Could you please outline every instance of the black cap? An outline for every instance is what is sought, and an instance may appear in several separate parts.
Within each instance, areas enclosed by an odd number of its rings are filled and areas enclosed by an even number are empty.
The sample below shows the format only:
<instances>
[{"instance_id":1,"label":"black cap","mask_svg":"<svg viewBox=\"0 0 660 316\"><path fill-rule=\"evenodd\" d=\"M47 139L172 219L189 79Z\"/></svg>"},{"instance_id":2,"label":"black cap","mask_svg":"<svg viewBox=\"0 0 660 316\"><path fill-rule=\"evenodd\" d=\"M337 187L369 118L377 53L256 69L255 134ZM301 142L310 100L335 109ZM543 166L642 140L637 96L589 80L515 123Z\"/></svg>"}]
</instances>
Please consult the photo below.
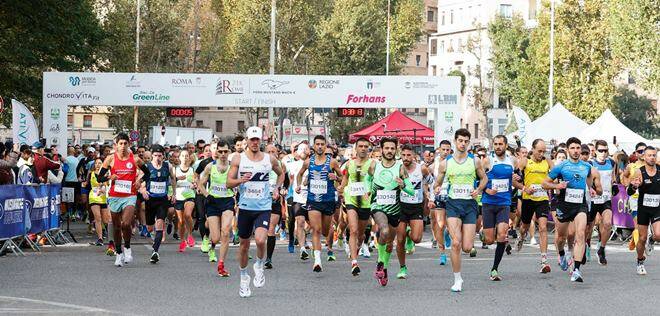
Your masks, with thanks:
<instances>
[{"instance_id":1,"label":"black cap","mask_svg":"<svg viewBox=\"0 0 660 316\"><path fill-rule=\"evenodd\" d=\"M165 150L162 145L156 144L151 147L151 152L155 152L164 153L165 151Z\"/></svg>"}]
</instances>

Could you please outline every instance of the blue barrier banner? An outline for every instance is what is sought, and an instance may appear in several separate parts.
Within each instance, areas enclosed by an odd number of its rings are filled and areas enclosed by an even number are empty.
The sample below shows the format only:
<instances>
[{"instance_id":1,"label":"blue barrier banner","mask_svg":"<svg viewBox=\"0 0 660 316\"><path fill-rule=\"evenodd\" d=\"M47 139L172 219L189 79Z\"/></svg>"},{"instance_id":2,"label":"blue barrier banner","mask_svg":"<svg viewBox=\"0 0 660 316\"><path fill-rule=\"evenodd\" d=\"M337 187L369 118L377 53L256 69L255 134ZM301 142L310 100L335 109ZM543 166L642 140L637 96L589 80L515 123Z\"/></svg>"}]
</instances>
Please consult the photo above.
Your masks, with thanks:
<instances>
[{"instance_id":1,"label":"blue barrier banner","mask_svg":"<svg viewBox=\"0 0 660 316\"><path fill-rule=\"evenodd\" d=\"M60 216L61 194L61 184L50 184L49 187L49 196L50 200L49 209L49 224L47 228L48 230L60 227L59 226Z\"/></svg>"},{"instance_id":2,"label":"blue barrier banner","mask_svg":"<svg viewBox=\"0 0 660 316\"><path fill-rule=\"evenodd\" d=\"M42 185L38 186L25 186L25 206L29 211L31 224L27 232L36 234L44 231L49 228L49 208L50 202L49 198L50 190L50 185Z\"/></svg>"},{"instance_id":3,"label":"blue barrier banner","mask_svg":"<svg viewBox=\"0 0 660 316\"><path fill-rule=\"evenodd\" d=\"M24 202L25 192L22 185L5 185L0 187L0 239L11 238L24 235L26 231L25 222L26 220Z\"/></svg>"}]
</instances>

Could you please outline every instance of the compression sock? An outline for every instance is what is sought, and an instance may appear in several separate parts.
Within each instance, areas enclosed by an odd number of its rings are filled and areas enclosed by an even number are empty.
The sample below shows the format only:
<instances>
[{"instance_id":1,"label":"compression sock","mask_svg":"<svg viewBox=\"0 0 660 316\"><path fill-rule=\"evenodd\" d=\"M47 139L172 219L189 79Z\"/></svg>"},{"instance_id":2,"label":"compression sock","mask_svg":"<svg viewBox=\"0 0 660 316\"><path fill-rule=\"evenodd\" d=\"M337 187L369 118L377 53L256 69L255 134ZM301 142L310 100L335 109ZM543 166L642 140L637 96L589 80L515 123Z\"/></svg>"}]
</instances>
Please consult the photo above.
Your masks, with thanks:
<instances>
[{"instance_id":1,"label":"compression sock","mask_svg":"<svg viewBox=\"0 0 660 316\"><path fill-rule=\"evenodd\" d=\"M389 266L391 256L391 252L388 252L386 248L387 247L383 247L385 248L384 259L384 264L385 268L388 268Z\"/></svg>"},{"instance_id":2,"label":"compression sock","mask_svg":"<svg viewBox=\"0 0 660 316\"><path fill-rule=\"evenodd\" d=\"M107 225L107 236L109 241L114 241L114 227L112 222L109 222Z\"/></svg>"},{"instance_id":3,"label":"compression sock","mask_svg":"<svg viewBox=\"0 0 660 316\"><path fill-rule=\"evenodd\" d=\"M491 270L498 270L499 264L500 263L504 253L505 247L506 242L497 242L497 246L496 248L493 266Z\"/></svg>"},{"instance_id":4,"label":"compression sock","mask_svg":"<svg viewBox=\"0 0 660 316\"><path fill-rule=\"evenodd\" d=\"M385 255L386 251L386 245L385 245L378 243L377 242L378 258L378 262L384 262Z\"/></svg>"},{"instance_id":5,"label":"compression sock","mask_svg":"<svg viewBox=\"0 0 660 316\"><path fill-rule=\"evenodd\" d=\"M276 237L274 236L268 236L267 239L267 259L270 260L272 259L272 255L274 251L276 243Z\"/></svg>"},{"instance_id":6,"label":"compression sock","mask_svg":"<svg viewBox=\"0 0 660 316\"><path fill-rule=\"evenodd\" d=\"M293 246L294 245L295 235L295 219L296 218L288 220L288 226L289 242L289 246Z\"/></svg>"},{"instance_id":7,"label":"compression sock","mask_svg":"<svg viewBox=\"0 0 660 316\"><path fill-rule=\"evenodd\" d=\"M214 250L216 246L216 243L212 242L211 243L211 250Z\"/></svg>"},{"instance_id":8,"label":"compression sock","mask_svg":"<svg viewBox=\"0 0 660 316\"><path fill-rule=\"evenodd\" d=\"M370 239L372 227L371 223L366 226L365 233L365 237L364 242L368 244Z\"/></svg>"},{"instance_id":9,"label":"compression sock","mask_svg":"<svg viewBox=\"0 0 660 316\"><path fill-rule=\"evenodd\" d=\"M156 230L155 239L154 238L153 249L156 253L157 252L159 251L159 247L160 247L163 235L163 230Z\"/></svg>"},{"instance_id":10,"label":"compression sock","mask_svg":"<svg viewBox=\"0 0 660 316\"><path fill-rule=\"evenodd\" d=\"M581 263L581 261L574 260L574 270L579 270Z\"/></svg>"}]
</instances>

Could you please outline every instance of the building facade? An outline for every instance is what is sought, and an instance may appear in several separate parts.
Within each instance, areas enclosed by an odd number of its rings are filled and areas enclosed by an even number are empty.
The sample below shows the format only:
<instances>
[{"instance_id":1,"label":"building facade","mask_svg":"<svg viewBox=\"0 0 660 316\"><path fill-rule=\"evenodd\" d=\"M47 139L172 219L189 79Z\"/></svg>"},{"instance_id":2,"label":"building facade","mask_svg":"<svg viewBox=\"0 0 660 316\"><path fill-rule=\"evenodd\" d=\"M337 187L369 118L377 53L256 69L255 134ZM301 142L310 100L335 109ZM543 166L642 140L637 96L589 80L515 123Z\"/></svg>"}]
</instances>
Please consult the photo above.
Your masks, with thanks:
<instances>
[{"instance_id":1,"label":"building facade","mask_svg":"<svg viewBox=\"0 0 660 316\"><path fill-rule=\"evenodd\" d=\"M114 128L110 127L109 119L110 109L106 106L96 106L92 109L86 109L77 105L76 107L69 107L67 115L67 132L68 144L74 145L77 144L104 143L112 143L114 136ZM50 128L64 128L59 126L53 126Z\"/></svg>"}]
</instances>

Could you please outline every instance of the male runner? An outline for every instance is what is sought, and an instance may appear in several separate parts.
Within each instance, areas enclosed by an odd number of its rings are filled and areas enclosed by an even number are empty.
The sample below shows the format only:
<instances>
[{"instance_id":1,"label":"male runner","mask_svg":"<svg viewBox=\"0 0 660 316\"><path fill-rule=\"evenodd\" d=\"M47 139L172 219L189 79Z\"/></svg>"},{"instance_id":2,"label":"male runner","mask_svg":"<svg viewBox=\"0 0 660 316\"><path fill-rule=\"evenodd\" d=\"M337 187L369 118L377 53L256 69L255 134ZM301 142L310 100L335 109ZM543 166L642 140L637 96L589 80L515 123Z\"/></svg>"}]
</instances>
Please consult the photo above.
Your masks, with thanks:
<instances>
[{"instance_id":1,"label":"male runner","mask_svg":"<svg viewBox=\"0 0 660 316\"><path fill-rule=\"evenodd\" d=\"M558 198L559 203L556 213L557 244L562 270L566 270L568 265L563 247L568 233L569 225L573 224L575 233L575 244L573 248L574 264L574 269L571 275L571 282L584 282L579 269L585 254L585 230L587 222L588 207L586 197L586 190L589 189L591 195L602 194L600 183L593 173L592 166L580 159L581 147L581 141L574 137L570 137L567 142L569 157L565 162L552 168L542 185L544 190L560 190ZM563 179L558 183L554 183L554 179Z\"/></svg>"},{"instance_id":2,"label":"male runner","mask_svg":"<svg viewBox=\"0 0 660 316\"><path fill-rule=\"evenodd\" d=\"M324 234L327 241L330 237L328 233L336 207L334 181L338 178L337 174L340 174L339 163L329 155L325 154L326 148L326 138L320 134L314 137L314 155L304 162L302 167L297 174L297 185L296 192L301 193L301 185L305 171L308 173L307 179L308 189L307 202L309 222L312 234L312 242L314 258L313 272L322 272L321 257L321 235ZM328 261L334 261L336 258L331 250L328 250Z\"/></svg>"},{"instance_id":3,"label":"male runner","mask_svg":"<svg viewBox=\"0 0 660 316\"><path fill-rule=\"evenodd\" d=\"M586 233L589 234L593 227L593 223L598 213L601 217L599 228L600 240L600 245L597 252L599 264L603 265L607 265L607 260L605 254L605 247L610 237L610 233L612 225L612 221L611 200L612 196L618 194L618 187L614 185L613 179L616 179L616 164L612 159L608 158L609 152L607 141L602 140L597 140L595 144L596 150L596 158L590 162L598 170L603 191L602 195L592 197L592 203L588 222L592 224L588 226ZM587 235L588 239L591 236Z\"/></svg>"},{"instance_id":4,"label":"male runner","mask_svg":"<svg viewBox=\"0 0 660 316\"><path fill-rule=\"evenodd\" d=\"M129 147L130 142L127 134L123 133L119 133L115 138L115 153L106 158L96 180L100 182L112 181L107 200L111 213L113 225L113 233L116 246L116 254L115 265L121 267L123 264L132 262L132 252L130 246L135 207L137 198L136 192L136 188L140 187L141 183L137 176L137 168L143 171L143 175L142 180L146 180L149 176L150 172L142 160L136 157L130 152ZM124 248L122 251L122 236L124 243ZM111 175L107 176L109 170Z\"/></svg>"},{"instance_id":5,"label":"male runner","mask_svg":"<svg viewBox=\"0 0 660 316\"><path fill-rule=\"evenodd\" d=\"M523 186L520 236L517 241L516 246L517 251L521 250L532 220L535 214L538 227L540 243L541 263L540 273L551 273L551 268L547 261L547 249L548 245L547 224L549 209L549 199L547 190L543 188L543 182L547 177L549 172L553 167L553 162L545 158L546 144L542 139L535 139L532 143L532 153L530 158L522 157L518 167L523 173Z\"/></svg>"},{"instance_id":6,"label":"male runner","mask_svg":"<svg viewBox=\"0 0 660 316\"><path fill-rule=\"evenodd\" d=\"M400 270L396 277L399 279L406 279L408 274L405 260L406 252L410 253L414 252L414 245L420 242L422 238L424 226L423 220L424 214L424 205L428 198L429 170L425 164L415 162L415 153L411 145L407 144L402 147L401 158L404 167L407 173L414 190L414 194L409 194L405 192L400 192L400 198L401 212L400 221L396 231L397 245L396 249L398 258L400 265Z\"/></svg>"},{"instance_id":7,"label":"male runner","mask_svg":"<svg viewBox=\"0 0 660 316\"><path fill-rule=\"evenodd\" d=\"M272 203L270 222L268 230L267 245L267 257L264 265L266 269L272 269L272 257L276 243L275 229L279 225L281 217L283 216L282 209L283 200L284 200L287 194L287 188L276 186L278 178L274 171L271 171L269 175L269 182L271 195L275 191L279 191L279 199L274 199ZM268 154L275 158L282 169L283 174L285 174L285 183L286 181L286 165L278 159L278 149L273 145L271 144L266 146L266 150ZM282 226L282 231L285 231Z\"/></svg>"},{"instance_id":8,"label":"male runner","mask_svg":"<svg viewBox=\"0 0 660 316\"><path fill-rule=\"evenodd\" d=\"M202 243L200 249L202 253L208 253L209 249L210 249L209 234L206 223L206 198L201 193L201 189L197 187L198 193L195 197L195 203L197 219L197 225L200 235L202 238ZM201 174L205 170L206 166L215 160L213 156L217 149L217 145L215 143L203 145L203 151L200 160L197 161L193 177L195 182L198 182ZM198 147L199 145L199 139L198 141Z\"/></svg>"},{"instance_id":9,"label":"male runner","mask_svg":"<svg viewBox=\"0 0 660 316\"><path fill-rule=\"evenodd\" d=\"M257 249L257 257L253 267L255 273L254 286L258 288L263 287L265 283L264 268L267 233L269 224L272 201L279 199L279 191L274 191L271 197L269 186L269 176L271 169L278 175L277 187L282 186L284 174L276 159L260 150L261 139L263 135L261 128L253 126L247 130L246 135L248 139L248 149L239 155L235 155L230 167L227 183L227 189L238 187L240 192L239 205L239 212L237 217L238 234L240 239L239 256L240 273L241 277L239 295L241 297L251 297L250 276L247 271L248 257L251 236L254 232Z\"/></svg>"},{"instance_id":10,"label":"male runner","mask_svg":"<svg viewBox=\"0 0 660 316\"><path fill-rule=\"evenodd\" d=\"M309 259L309 255L306 249L306 235L305 226L308 220L308 214L306 205L308 192L306 183L298 183L298 174L302 169L306 174L307 170L303 169L303 165L309 155L309 148L307 144L301 143L296 152L298 160L291 163L288 169L290 178L293 188L293 205L292 209L295 219L295 232L294 232L300 248L300 259L304 261ZM301 186L301 189L298 193L295 189Z\"/></svg>"},{"instance_id":11,"label":"male runner","mask_svg":"<svg viewBox=\"0 0 660 316\"><path fill-rule=\"evenodd\" d=\"M643 166L646 165L644 161L645 157L644 152L645 152L646 144L642 142L635 145L635 153L632 153L637 156L637 161L630 163L623 173L621 177L621 181L625 186L629 186L633 175ZM631 210L631 214L635 223L637 227L638 200L639 196L639 192L634 192L634 194L630 196L628 200L629 208ZM636 226L632 234L633 238L630 239L629 248L630 250L634 250L638 241L639 237L639 233Z\"/></svg>"},{"instance_id":12,"label":"male runner","mask_svg":"<svg viewBox=\"0 0 660 316\"><path fill-rule=\"evenodd\" d=\"M386 286L388 282L388 278L387 271L393 246L393 241L396 235L396 229L398 228L401 214L400 195L401 190L413 196L414 191L408 176L406 169L401 162L396 160L396 152L398 145L398 140L395 138L382 138L380 144L382 151L382 161L372 161L369 170L369 175L373 177L371 189L371 209L373 218L378 227L379 236L377 240L378 254L378 262L374 275L381 286Z\"/></svg>"},{"instance_id":13,"label":"male runner","mask_svg":"<svg viewBox=\"0 0 660 316\"><path fill-rule=\"evenodd\" d=\"M217 143L216 150L218 159L206 165L202 173L197 185L202 195L206 197L206 213L209 231L210 231L210 249L208 250L209 262L213 262L218 261L217 270L218 274L223 277L230 277L229 273L225 268L225 260L229 245L229 234L235 209L234 190L228 189L227 182L227 178L229 171L229 167L227 158L229 153L229 148L226 142L221 140ZM215 253L215 247L220 241L219 261Z\"/></svg>"},{"instance_id":14,"label":"male runner","mask_svg":"<svg viewBox=\"0 0 660 316\"><path fill-rule=\"evenodd\" d=\"M349 236L348 244L349 244L351 264L351 272L353 276L358 276L361 271L357 261L358 251L363 243L365 238L365 230L371 215L371 201L370 197L371 179L369 175L369 169L373 161L367 157L370 144L366 138L362 137L355 142L355 158L347 162L345 171L343 174L342 184L338 191L343 190L346 207L346 212L348 220Z\"/></svg>"},{"instance_id":15,"label":"male runner","mask_svg":"<svg viewBox=\"0 0 660 316\"><path fill-rule=\"evenodd\" d=\"M429 201L429 206L431 210L432 231L437 242L440 252L439 265L446 265L447 259L445 249L451 245L451 241L447 230L446 229L446 204L449 185L445 178L444 183L439 184L440 188L439 194L434 194L434 201ZM440 163L445 160L451 153L451 143L447 140L442 140L440 143L439 152L431 168L434 174L434 181L433 188L438 183L437 179Z\"/></svg>"},{"instance_id":16,"label":"male runner","mask_svg":"<svg viewBox=\"0 0 660 316\"><path fill-rule=\"evenodd\" d=\"M506 150L508 143L506 136L502 135L498 135L493 138L493 145L494 153L487 157L484 163L484 169L488 170L487 174L488 178L488 183L486 188L482 197L483 209L484 244L491 245L495 240L495 233L497 233L497 247L495 253L494 262L490 274L491 281L501 281L498 271L499 264L503 256L505 249L511 203L512 191L512 185L519 189L523 187L514 171L518 161L515 157L507 155Z\"/></svg>"},{"instance_id":17,"label":"male runner","mask_svg":"<svg viewBox=\"0 0 660 316\"><path fill-rule=\"evenodd\" d=\"M631 179L631 184L628 188L629 195L637 189L639 193L638 200L637 229L639 230L639 240L636 246L637 256L637 275L646 275L647 272L644 266L645 258L645 248L647 248L647 237L655 241L660 241L660 174L658 173L657 156L657 149L651 146L647 146L644 152L644 166L636 170ZM652 233L650 238L648 230L650 224L652 227ZM649 247L653 247L653 243L648 240Z\"/></svg>"},{"instance_id":18,"label":"male runner","mask_svg":"<svg viewBox=\"0 0 660 316\"><path fill-rule=\"evenodd\" d=\"M435 186L436 195L440 193L440 186L446 175L448 179L449 187L448 199L446 203L447 222L452 241L451 258L454 281L451 291L456 292L462 291L461 263L460 250L468 253L473 249L477 215L477 197L483 190L487 184L487 177L483 169L480 159L476 159L467 153L471 135L468 130L463 128L456 131L454 137L456 152L440 163ZM477 177L479 178L479 185L475 188Z\"/></svg>"}]
</instances>

